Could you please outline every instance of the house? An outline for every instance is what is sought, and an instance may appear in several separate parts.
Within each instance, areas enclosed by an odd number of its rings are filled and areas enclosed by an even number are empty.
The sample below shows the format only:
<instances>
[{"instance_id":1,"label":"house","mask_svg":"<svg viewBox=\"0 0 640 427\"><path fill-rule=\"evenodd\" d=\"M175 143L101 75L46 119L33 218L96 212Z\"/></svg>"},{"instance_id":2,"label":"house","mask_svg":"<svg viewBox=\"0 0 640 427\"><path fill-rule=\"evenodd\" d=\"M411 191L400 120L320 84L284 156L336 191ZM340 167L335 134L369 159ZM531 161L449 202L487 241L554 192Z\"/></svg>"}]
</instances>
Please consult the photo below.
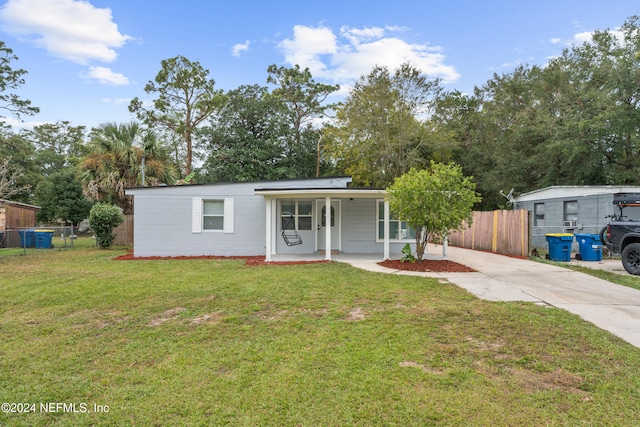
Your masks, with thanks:
<instances>
[{"instance_id":1,"label":"house","mask_svg":"<svg viewBox=\"0 0 640 427\"><path fill-rule=\"evenodd\" d=\"M264 256L268 262L279 256L322 254L327 261L336 253L375 254L384 259L400 255L403 245L416 241L406 223L395 218L390 214L388 202L384 201L385 189L350 188L351 177L333 177L329 178L293 179L271 181L130 188L125 193L134 197L134 257L159 256Z\"/></svg>"},{"instance_id":2,"label":"house","mask_svg":"<svg viewBox=\"0 0 640 427\"><path fill-rule=\"evenodd\" d=\"M607 223L610 215L619 214L619 210L614 203L614 198L618 198L627 193L640 193L640 187L632 186L553 186L518 195L515 199L514 209L527 209L531 214L530 220L531 228L531 247L546 247L546 233L571 233L598 234ZM623 214L630 219L640 219L640 207L629 207L624 208Z\"/></svg>"},{"instance_id":3,"label":"house","mask_svg":"<svg viewBox=\"0 0 640 427\"><path fill-rule=\"evenodd\" d=\"M0 199L0 248L11 247L20 247L20 239L18 231L19 228L27 228L36 226L36 214L40 207L8 200Z\"/></svg>"}]
</instances>

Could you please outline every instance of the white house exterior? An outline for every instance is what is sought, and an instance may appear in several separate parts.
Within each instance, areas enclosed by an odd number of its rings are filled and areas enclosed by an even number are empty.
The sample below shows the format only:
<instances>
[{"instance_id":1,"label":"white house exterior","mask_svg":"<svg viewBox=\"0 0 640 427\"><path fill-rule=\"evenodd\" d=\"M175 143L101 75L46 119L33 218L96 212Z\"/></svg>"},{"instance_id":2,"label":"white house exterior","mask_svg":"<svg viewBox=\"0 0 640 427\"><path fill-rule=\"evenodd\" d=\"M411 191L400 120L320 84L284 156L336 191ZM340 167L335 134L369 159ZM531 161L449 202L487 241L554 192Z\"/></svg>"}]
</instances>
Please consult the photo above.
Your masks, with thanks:
<instances>
[{"instance_id":1,"label":"white house exterior","mask_svg":"<svg viewBox=\"0 0 640 427\"><path fill-rule=\"evenodd\" d=\"M531 213L531 245L535 247L543 247L547 245L545 236L549 233L572 233L597 234L608 221L607 216L620 213L618 209L613 202L614 198L626 193L640 193L640 187L632 186L553 186L521 194L515 198L514 209L528 209ZM630 207L625 207L623 213L630 219L640 219L640 207Z\"/></svg>"},{"instance_id":2,"label":"white house exterior","mask_svg":"<svg viewBox=\"0 0 640 427\"><path fill-rule=\"evenodd\" d=\"M398 258L405 243L416 243L405 223L390 216L388 203L384 201L385 190L353 188L347 185L352 182L350 177L299 179L255 182L149 187L127 189L126 194L134 196L134 257L161 256L264 256L268 262L277 254L322 254L329 261L334 253L380 254L380 259ZM288 229L284 234L293 234L302 241L289 246L282 234L283 227Z\"/></svg>"}]
</instances>

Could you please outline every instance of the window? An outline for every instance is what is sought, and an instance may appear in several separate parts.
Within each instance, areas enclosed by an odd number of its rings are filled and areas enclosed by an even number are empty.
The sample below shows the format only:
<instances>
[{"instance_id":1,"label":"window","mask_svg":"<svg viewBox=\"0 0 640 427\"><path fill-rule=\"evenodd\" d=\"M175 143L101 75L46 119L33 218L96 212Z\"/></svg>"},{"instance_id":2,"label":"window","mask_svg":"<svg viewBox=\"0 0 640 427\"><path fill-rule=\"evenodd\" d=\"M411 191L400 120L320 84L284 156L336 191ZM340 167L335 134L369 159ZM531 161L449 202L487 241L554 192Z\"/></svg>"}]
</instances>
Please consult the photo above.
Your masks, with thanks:
<instances>
[{"instance_id":1,"label":"window","mask_svg":"<svg viewBox=\"0 0 640 427\"><path fill-rule=\"evenodd\" d=\"M401 220L392 212L390 212L390 219L389 226L390 240L415 240L415 230L409 226L406 222ZM384 240L384 201L380 200L379 199L377 213L378 225L377 240Z\"/></svg>"},{"instance_id":2,"label":"window","mask_svg":"<svg viewBox=\"0 0 640 427\"><path fill-rule=\"evenodd\" d=\"M312 230L312 201L283 201L281 204L281 229L294 229L300 231L307 231Z\"/></svg>"},{"instance_id":3,"label":"window","mask_svg":"<svg viewBox=\"0 0 640 427\"><path fill-rule=\"evenodd\" d=\"M330 211L330 223L331 227L335 227L335 209L332 205ZM321 220L321 226L324 227L326 226L326 205L322 207Z\"/></svg>"},{"instance_id":4,"label":"window","mask_svg":"<svg viewBox=\"0 0 640 427\"><path fill-rule=\"evenodd\" d=\"M564 204L564 221L574 221L574 222L578 220L578 205L577 201L565 201Z\"/></svg>"},{"instance_id":5,"label":"window","mask_svg":"<svg viewBox=\"0 0 640 427\"><path fill-rule=\"evenodd\" d=\"M224 230L224 201L220 200L205 200L203 203L203 230Z\"/></svg>"},{"instance_id":6,"label":"window","mask_svg":"<svg viewBox=\"0 0 640 427\"><path fill-rule=\"evenodd\" d=\"M234 233L234 198L226 198L217 200L213 199L205 199L197 197L192 199L192 233L200 233L203 231L214 231L228 233Z\"/></svg>"},{"instance_id":7,"label":"window","mask_svg":"<svg viewBox=\"0 0 640 427\"><path fill-rule=\"evenodd\" d=\"M534 206L534 226L544 226L545 212L545 208L544 203L535 203Z\"/></svg>"}]
</instances>

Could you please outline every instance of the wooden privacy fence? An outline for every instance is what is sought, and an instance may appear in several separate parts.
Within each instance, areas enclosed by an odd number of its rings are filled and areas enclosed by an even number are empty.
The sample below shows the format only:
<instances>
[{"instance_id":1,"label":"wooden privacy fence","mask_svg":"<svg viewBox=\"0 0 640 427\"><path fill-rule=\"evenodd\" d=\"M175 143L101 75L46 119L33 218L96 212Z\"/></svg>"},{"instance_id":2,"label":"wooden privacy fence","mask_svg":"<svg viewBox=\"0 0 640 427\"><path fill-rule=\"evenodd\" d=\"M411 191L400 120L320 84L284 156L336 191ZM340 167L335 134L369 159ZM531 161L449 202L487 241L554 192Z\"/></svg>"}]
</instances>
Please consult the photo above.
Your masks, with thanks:
<instances>
[{"instance_id":1,"label":"wooden privacy fence","mask_svg":"<svg viewBox=\"0 0 640 427\"><path fill-rule=\"evenodd\" d=\"M448 240L451 245L471 249L484 250L507 255L522 256L528 256L529 248L529 219L528 210L498 210L494 211L474 211L472 225L460 231L453 232L448 236Z\"/></svg>"},{"instance_id":2,"label":"wooden privacy fence","mask_svg":"<svg viewBox=\"0 0 640 427\"><path fill-rule=\"evenodd\" d=\"M118 226L113 231L116 237L113 243L114 245L133 246L134 215L125 215L125 221Z\"/></svg>"}]
</instances>

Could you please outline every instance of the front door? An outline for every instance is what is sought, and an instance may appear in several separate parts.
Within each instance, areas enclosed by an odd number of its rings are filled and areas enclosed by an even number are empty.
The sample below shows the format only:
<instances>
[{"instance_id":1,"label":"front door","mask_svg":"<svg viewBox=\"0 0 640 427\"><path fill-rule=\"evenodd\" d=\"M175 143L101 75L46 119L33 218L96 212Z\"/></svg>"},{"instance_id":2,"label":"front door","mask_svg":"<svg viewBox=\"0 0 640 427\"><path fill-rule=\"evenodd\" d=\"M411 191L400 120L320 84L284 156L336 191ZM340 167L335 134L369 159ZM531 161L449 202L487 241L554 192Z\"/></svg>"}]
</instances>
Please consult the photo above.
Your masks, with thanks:
<instances>
[{"instance_id":1,"label":"front door","mask_svg":"<svg viewBox=\"0 0 640 427\"><path fill-rule=\"evenodd\" d=\"M326 220L326 201L321 199L317 201L316 227L317 233L317 249L320 251L326 251L326 227L331 226L331 251L341 251L341 217L340 213L341 203L339 200L331 200L330 218Z\"/></svg>"}]
</instances>

